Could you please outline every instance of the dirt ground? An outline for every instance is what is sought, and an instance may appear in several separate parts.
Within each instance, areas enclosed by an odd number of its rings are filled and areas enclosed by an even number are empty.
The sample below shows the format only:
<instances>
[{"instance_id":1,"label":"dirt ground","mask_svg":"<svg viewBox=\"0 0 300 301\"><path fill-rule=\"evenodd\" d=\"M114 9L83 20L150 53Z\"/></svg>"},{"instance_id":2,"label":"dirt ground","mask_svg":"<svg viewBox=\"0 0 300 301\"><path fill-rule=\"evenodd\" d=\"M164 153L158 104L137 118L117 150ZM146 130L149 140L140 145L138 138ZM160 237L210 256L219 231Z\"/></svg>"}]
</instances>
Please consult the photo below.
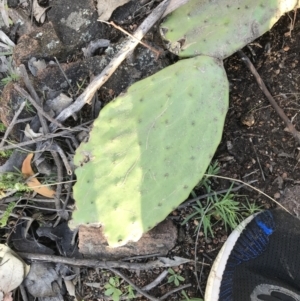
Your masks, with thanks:
<instances>
[{"instance_id":1,"label":"dirt ground","mask_svg":"<svg viewBox=\"0 0 300 301\"><path fill-rule=\"evenodd\" d=\"M253 185L279 202L283 202L287 190L299 184L300 164L300 148L290 133L285 130L285 125L266 98L248 69L236 54L225 60L225 67L230 84L230 104L225 123L223 137L213 160L217 160L220 168L219 175L248 182L253 181ZM243 49L253 63L271 93L279 105L297 128L300 118L298 111L300 107L299 93L300 77L300 18L297 14L293 25L294 11L286 15L267 33ZM182 221L193 211L192 205L172 211L168 218L174 222L178 231L178 236L175 247L167 253L169 257L179 256L193 260L191 262L172 269L186 279L180 285L190 284L185 290L189 297L203 298L207 278L213 262L230 232L220 222L213 227L214 237L205 238L202 231L197 239L195 231L197 223L193 218L183 226ZM177 60L175 56L165 51L158 61L142 46L138 46L134 59L141 62L137 69L120 68L119 74L114 77L99 91L98 96L103 106L135 81L154 73ZM83 300L112 300L104 296L103 290L113 272L83 267L72 271L76 285L77 295ZM131 33L149 11L143 11L139 14L135 14L137 8L132 7L117 11L113 17L114 21ZM277 207L275 203L249 187L245 187L236 192L236 199L242 202L248 201L265 209ZM136 286L143 287L157 277L164 269L157 268L138 272L132 270L120 269ZM36 233L42 224L35 220L30 231L31 235L55 254L60 254L55 239L47 237L38 237ZM165 47L156 27L144 38L145 42L161 50ZM159 297L174 289L174 285L165 279L148 293L154 296ZM16 232L17 224L16 219L12 218L7 227L1 230L2 242L18 237L10 234ZM117 29L104 27L102 37L117 44L123 36ZM226 179L217 178L212 180L212 190L217 191L229 188L232 182ZM73 54L69 52L63 63L68 62L70 66L76 65L76 61L83 58L77 48ZM84 108L80 115L81 123L90 120L94 113L89 106ZM48 82L53 90L56 83L51 86L51 80L43 73L35 81L36 87L43 82ZM182 289L169 296L167 300L183 300ZM134 260L134 262L145 263L156 258L149 253L149 257ZM197 196L205 193L205 189L195 189ZM64 300L74 300L65 291ZM14 300L21 300L21 294L18 290ZM77 121L69 121L68 126L77 126ZM88 76L91 69L83 71L83 77ZM26 215L34 214L37 212L27 209ZM20 247L12 244L17 251L25 251ZM121 288L125 290L126 282L122 281ZM136 300L149 300L139 296ZM197 264L193 263L196 256ZM195 254L195 245L197 240L197 245ZM0 162L4 164L4 158Z\"/></svg>"}]
</instances>

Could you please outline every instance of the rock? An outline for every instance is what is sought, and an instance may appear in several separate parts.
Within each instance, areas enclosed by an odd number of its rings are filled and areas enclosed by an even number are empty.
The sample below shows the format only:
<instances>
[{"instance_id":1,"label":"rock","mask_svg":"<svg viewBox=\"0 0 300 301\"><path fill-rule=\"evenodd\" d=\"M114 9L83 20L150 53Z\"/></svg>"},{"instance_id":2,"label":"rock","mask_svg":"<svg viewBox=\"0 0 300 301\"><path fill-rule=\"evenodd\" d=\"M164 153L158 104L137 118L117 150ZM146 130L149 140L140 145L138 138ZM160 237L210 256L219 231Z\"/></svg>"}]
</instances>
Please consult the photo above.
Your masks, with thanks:
<instances>
[{"instance_id":1,"label":"rock","mask_svg":"<svg viewBox=\"0 0 300 301\"><path fill-rule=\"evenodd\" d=\"M147 233L143 235L139 241L135 242L131 242L121 247L115 248L110 248L103 234L101 227L98 228L89 226L79 226L79 251L87 258L94 258L111 260L140 255L158 254L165 255L174 247L177 239L177 229L171 220L165 220Z\"/></svg>"},{"instance_id":2,"label":"rock","mask_svg":"<svg viewBox=\"0 0 300 301\"><path fill-rule=\"evenodd\" d=\"M51 0L49 4L51 7L47 14L48 18L53 24L58 36L63 43L65 45L76 54L76 50L81 52L81 47L85 46L92 40L104 37L104 28L108 28L107 26L98 21L97 22L98 16L97 11L93 0L63 0L65 1L57 0Z\"/></svg>"},{"instance_id":3,"label":"rock","mask_svg":"<svg viewBox=\"0 0 300 301\"><path fill-rule=\"evenodd\" d=\"M282 206L284 206L289 212L293 214L298 218L300 218L300 186L298 185L296 185L292 187L289 187L284 190L283 197L280 202Z\"/></svg>"},{"instance_id":4,"label":"rock","mask_svg":"<svg viewBox=\"0 0 300 301\"><path fill-rule=\"evenodd\" d=\"M43 58L48 60L54 56L60 59L66 58L67 54L65 48L56 33L51 22L50 22L37 29L33 30L31 33L22 35L14 49L13 54L13 58L17 66L22 63L26 63L31 57L35 57L39 59Z\"/></svg>"},{"instance_id":5,"label":"rock","mask_svg":"<svg viewBox=\"0 0 300 301\"><path fill-rule=\"evenodd\" d=\"M169 60L163 56L157 60L153 52L143 46L138 46L131 58L133 60L123 62L113 74L109 80L104 84L103 88L107 91L111 90L113 96L117 96L129 86L138 80L148 76L162 69L171 63ZM62 63L61 66L75 91L78 89L77 84L80 84L92 75L98 75L109 63L114 56L115 56L122 44L119 44L108 48L104 55L100 56L95 56L71 63ZM37 90L46 91L63 91L67 93L69 86L58 65L50 66L39 72L34 80Z\"/></svg>"}]
</instances>

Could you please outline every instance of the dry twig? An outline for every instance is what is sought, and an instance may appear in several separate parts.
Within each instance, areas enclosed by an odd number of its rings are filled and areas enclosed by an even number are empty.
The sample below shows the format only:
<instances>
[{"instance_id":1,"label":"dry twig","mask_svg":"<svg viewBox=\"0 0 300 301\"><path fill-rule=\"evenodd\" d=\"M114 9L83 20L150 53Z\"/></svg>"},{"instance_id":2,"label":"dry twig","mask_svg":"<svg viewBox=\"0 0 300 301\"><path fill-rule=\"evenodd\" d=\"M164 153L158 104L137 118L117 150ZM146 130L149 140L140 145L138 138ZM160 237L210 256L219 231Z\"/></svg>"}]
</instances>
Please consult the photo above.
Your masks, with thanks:
<instances>
[{"instance_id":1,"label":"dry twig","mask_svg":"<svg viewBox=\"0 0 300 301\"><path fill-rule=\"evenodd\" d=\"M37 138L31 140L25 141L16 144L10 143L12 142L7 141L10 145L2 147L0 147L0 151L8 150L11 149L20 148L20 149L25 146L28 145L43 141L53 138L58 137L62 137L64 136L69 137L71 131L72 133L72 131L76 132L84 130L87 130L82 127L82 125L81 125L74 127L71 129L64 130L58 133L52 133L46 134ZM24 150L27 151L29 150Z\"/></svg>"},{"instance_id":2,"label":"dry twig","mask_svg":"<svg viewBox=\"0 0 300 301\"><path fill-rule=\"evenodd\" d=\"M281 108L279 106L276 102L267 88L265 84L254 66L250 60L241 49L238 53L240 57L245 64L254 76L260 88L265 95L268 99L270 103L273 107L279 116L285 123L289 131L293 136L298 143L299 145L300 143L300 132L296 130L296 129L292 123Z\"/></svg>"},{"instance_id":3,"label":"dry twig","mask_svg":"<svg viewBox=\"0 0 300 301\"><path fill-rule=\"evenodd\" d=\"M15 114L11 122L7 128L5 133L0 144L0 148L2 148L9 134L13 128L16 123L17 123L17 119L20 114L24 108L26 104L26 101L23 101L20 106L19 108Z\"/></svg>"},{"instance_id":4,"label":"dry twig","mask_svg":"<svg viewBox=\"0 0 300 301\"><path fill-rule=\"evenodd\" d=\"M104 69L101 73L97 76L93 80L79 97L67 108L62 111L56 118L57 121L62 122L64 121L74 113L78 112L85 104L89 104L93 96L96 92L110 77L113 73L123 61L132 51L139 43L143 37L162 16L162 15L168 6L170 0L165 0L159 4L152 12L142 23L138 28L133 35L135 39L129 37L120 51ZM52 130L56 128L55 124L51 124L50 127Z\"/></svg>"},{"instance_id":5,"label":"dry twig","mask_svg":"<svg viewBox=\"0 0 300 301\"><path fill-rule=\"evenodd\" d=\"M121 27L117 25L112 21L110 22L102 21L100 21L110 25L111 25L117 29L124 33L128 36L137 41L142 45L150 50L156 54L157 58L159 57L160 53L159 51L147 44L143 42L137 38L133 35L129 33Z\"/></svg>"},{"instance_id":6,"label":"dry twig","mask_svg":"<svg viewBox=\"0 0 300 301\"><path fill-rule=\"evenodd\" d=\"M64 257L60 256L40 254L21 252L17 254L24 259L35 261L51 262L58 263L66 264L72 266L100 268L110 269L115 268L121 268L135 270L147 270L157 268L167 267L178 266L178 262L174 260L174 265L169 261L165 264L162 259L158 258L157 260L151 262L143 263L130 263L119 261L103 261L92 259L81 259ZM186 260L186 262L190 262L190 260Z\"/></svg>"},{"instance_id":7,"label":"dry twig","mask_svg":"<svg viewBox=\"0 0 300 301\"><path fill-rule=\"evenodd\" d=\"M113 273L117 275L127 282L128 284L132 286L134 290L135 290L142 295L152 301L158 301L160 300L150 295L138 287L129 279L122 273L119 271L113 268L108 269L113 272Z\"/></svg>"},{"instance_id":8,"label":"dry twig","mask_svg":"<svg viewBox=\"0 0 300 301\"><path fill-rule=\"evenodd\" d=\"M142 288L143 291L148 291L152 289L158 285L165 277L169 274L167 270L164 270L156 279L147 285Z\"/></svg>"},{"instance_id":9,"label":"dry twig","mask_svg":"<svg viewBox=\"0 0 300 301\"><path fill-rule=\"evenodd\" d=\"M38 112L40 114L50 121L50 122L55 123L58 127L63 128L65 127L59 122L44 111L42 107L23 89L17 84L14 84L14 87L17 92L18 92L33 105Z\"/></svg>"},{"instance_id":10,"label":"dry twig","mask_svg":"<svg viewBox=\"0 0 300 301\"><path fill-rule=\"evenodd\" d=\"M180 286L176 288L175 288L164 295L158 300L163 300L170 296L172 294L178 291L180 291L189 287L191 287L191 284L188 284Z\"/></svg>"}]
</instances>

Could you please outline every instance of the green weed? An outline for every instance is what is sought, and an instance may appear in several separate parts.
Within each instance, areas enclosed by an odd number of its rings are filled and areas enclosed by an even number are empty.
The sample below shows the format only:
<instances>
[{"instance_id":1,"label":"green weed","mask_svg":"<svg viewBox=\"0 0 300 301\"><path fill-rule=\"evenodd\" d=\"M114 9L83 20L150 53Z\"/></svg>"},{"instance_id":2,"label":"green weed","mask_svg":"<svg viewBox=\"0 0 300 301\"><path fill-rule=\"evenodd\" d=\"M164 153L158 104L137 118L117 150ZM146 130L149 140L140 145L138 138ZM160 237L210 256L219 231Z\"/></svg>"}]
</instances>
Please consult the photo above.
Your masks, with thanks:
<instances>
[{"instance_id":1,"label":"green weed","mask_svg":"<svg viewBox=\"0 0 300 301\"><path fill-rule=\"evenodd\" d=\"M19 75L16 73L10 73L12 74L7 74L7 76L5 78L1 79L1 83L4 85L5 85L11 82L15 82L19 79Z\"/></svg>"},{"instance_id":2,"label":"green weed","mask_svg":"<svg viewBox=\"0 0 300 301\"><path fill-rule=\"evenodd\" d=\"M196 201L197 205L192 206L194 210L194 212L187 216L182 223L182 225L186 224L189 220L194 219L198 221L195 231L199 231L201 227L203 227L203 231L206 238L207 238L209 234L213 237L213 225L219 222L223 222L225 229L228 230L228 228L233 229L237 227L237 226L245 217L250 215L256 212L260 211L260 207L254 204L247 203L246 205L234 200L235 195L231 193L232 185L228 190L226 194L224 195L211 194L211 187L207 185L207 193L211 195L207 197L205 202Z\"/></svg>"},{"instance_id":3,"label":"green weed","mask_svg":"<svg viewBox=\"0 0 300 301\"><path fill-rule=\"evenodd\" d=\"M8 59L8 71L6 73L7 76L5 78L1 79L1 83L4 85L9 84L7 83L18 81L18 80L20 77L16 70L13 66L12 59L11 55Z\"/></svg>"},{"instance_id":4,"label":"green weed","mask_svg":"<svg viewBox=\"0 0 300 301\"><path fill-rule=\"evenodd\" d=\"M26 112L27 111L29 113L35 113L36 111L32 104L27 100L26 99L26 103L24 108Z\"/></svg>"},{"instance_id":5,"label":"green weed","mask_svg":"<svg viewBox=\"0 0 300 301\"><path fill-rule=\"evenodd\" d=\"M0 132L5 132L6 128L6 127L1 121L0 123Z\"/></svg>"},{"instance_id":6,"label":"green weed","mask_svg":"<svg viewBox=\"0 0 300 301\"><path fill-rule=\"evenodd\" d=\"M171 275L168 278L168 283L173 283L176 285L174 286L179 286L180 282L184 281L186 279L180 275L176 273L175 272L171 267L170 269L169 267L168 272Z\"/></svg>"},{"instance_id":7,"label":"green weed","mask_svg":"<svg viewBox=\"0 0 300 301\"><path fill-rule=\"evenodd\" d=\"M0 196L4 191L11 190L15 190L19 191L28 192L32 190L24 183L24 181L23 177L21 173L11 172L7 172L5 173L1 173L0 176Z\"/></svg>"},{"instance_id":8,"label":"green weed","mask_svg":"<svg viewBox=\"0 0 300 301\"><path fill-rule=\"evenodd\" d=\"M14 208L16 204L15 202L10 202L12 203L9 203L6 209L2 215L0 221L0 228L5 227L7 223L8 219Z\"/></svg>"},{"instance_id":9,"label":"green weed","mask_svg":"<svg viewBox=\"0 0 300 301\"><path fill-rule=\"evenodd\" d=\"M130 285L126 286L125 285L126 294L125 292L126 297L130 300L135 298L136 297L134 293L133 287Z\"/></svg>"},{"instance_id":10,"label":"green weed","mask_svg":"<svg viewBox=\"0 0 300 301\"><path fill-rule=\"evenodd\" d=\"M0 151L0 157L3 158L9 158L13 152L13 150L6 150L4 151Z\"/></svg>"},{"instance_id":11,"label":"green weed","mask_svg":"<svg viewBox=\"0 0 300 301\"><path fill-rule=\"evenodd\" d=\"M215 175L219 174L220 170L219 164L217 160L215 161L209 165L208 170L207 168L206 174ZM200 189L198 188L204 187L207 191L210 187L211 183L211 178L204 175L202 179L200 181L196 186L195 189ZM196 197L196 194L193 190L192 193L191 193L193 197Z\"/></svg>"},{"instance_id":12,"label":"green weed","mask_svg":"<svg viewBox=\"0 0 300 301\"><path fill-rule=\"evenodd\" d=\"M105 293L104 291L105 296L112 296L110 297L114 300L112 301L119 301L122 294L122 292L119 288L120 284L120 281L118 277L110 277L109 279L109 283L105 284Z\"/></svg>"}]
</instances>

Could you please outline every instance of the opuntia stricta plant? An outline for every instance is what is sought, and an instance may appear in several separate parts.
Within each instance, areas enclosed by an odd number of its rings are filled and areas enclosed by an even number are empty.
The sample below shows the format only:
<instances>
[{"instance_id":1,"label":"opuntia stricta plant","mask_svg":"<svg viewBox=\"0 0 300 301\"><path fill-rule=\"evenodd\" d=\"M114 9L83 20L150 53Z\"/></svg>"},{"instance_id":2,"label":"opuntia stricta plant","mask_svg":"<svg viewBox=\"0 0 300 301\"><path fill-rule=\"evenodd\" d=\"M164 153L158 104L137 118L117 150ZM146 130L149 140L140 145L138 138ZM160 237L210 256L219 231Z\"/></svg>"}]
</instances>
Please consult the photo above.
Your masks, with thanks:
<instances>
[{"instance_id":1,"label":"opuntia stricta plant","mask_svg":"<svg viewBox=\"0 0 300 301\"><path fill-rule=\"evenodd\" d=\"M123 245L130 241L137 241L142 235L164 219L173 210L188 197L190 192L202 177L213 156L221 138L228 105L228 82L222 61L226 57L232 54L271 28L281 15L297 6L298 1L278 0L271 0L267 3L262 0L192 0L175 11L160 26L170 50L178 54L181 60L151 76L132 85L127 92L104 107L94 125L88 142L80 145L74 158L76 169L77 182L74 187L74 194L77 209L73 214L72 224L102 224L109 246L115 247Z\"/></svg>"}]
</instances>

